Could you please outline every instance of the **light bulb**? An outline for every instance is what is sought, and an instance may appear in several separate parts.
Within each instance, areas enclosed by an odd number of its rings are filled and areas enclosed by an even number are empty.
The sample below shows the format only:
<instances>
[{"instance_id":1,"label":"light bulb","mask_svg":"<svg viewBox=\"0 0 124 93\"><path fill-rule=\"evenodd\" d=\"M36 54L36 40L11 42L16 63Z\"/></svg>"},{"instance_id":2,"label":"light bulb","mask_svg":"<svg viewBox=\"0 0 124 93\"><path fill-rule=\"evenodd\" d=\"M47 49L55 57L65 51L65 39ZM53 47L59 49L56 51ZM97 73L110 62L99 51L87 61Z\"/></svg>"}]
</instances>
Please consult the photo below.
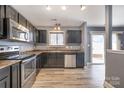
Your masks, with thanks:
<instances>
[{"instance_id":1,"label":"light bulb","mask_svg":"<svg viewBox=\"0 0 124 93\"><path fill-rule=\"evenodd\" d=\"M67 9L66 6L61 6L62 11L63 10L66 10Z\"/></svg>"},{"instance_id":2,"label":"light bulb","mask_svg":"<svg viewBox=\"0 0 124 93\"><path fill-rule=\"evenodd\" d=\"M86 7L82 5L81 6L81 11L85 10Z\"/></svg>"},{"instance_id":3,"label":"light bulb","mask_svg":"<svg viewBox=\"0 0 124 93\"><path fill-rule=\"evenodd\" d=\"M52 9L50 8L52 7L48 6L45 8L49 11Z\"/></svg>"}]
</instances>

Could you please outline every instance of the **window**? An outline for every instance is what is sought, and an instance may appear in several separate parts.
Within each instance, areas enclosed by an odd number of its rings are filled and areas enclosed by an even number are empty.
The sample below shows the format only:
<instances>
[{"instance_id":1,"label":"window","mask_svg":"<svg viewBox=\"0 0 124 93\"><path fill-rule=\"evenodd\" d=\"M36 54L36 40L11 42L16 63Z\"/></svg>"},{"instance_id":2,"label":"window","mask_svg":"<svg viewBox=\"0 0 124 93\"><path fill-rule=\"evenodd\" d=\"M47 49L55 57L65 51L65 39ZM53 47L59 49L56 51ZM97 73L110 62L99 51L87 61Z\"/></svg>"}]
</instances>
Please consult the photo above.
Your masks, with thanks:
<instances>
[{"instance_id":1,"label":"window","mask_svg":"<svg viewBox=\"0 0 124 93\"><path fill-rule=\"evenodd\" d=\"M49 37L49 45L64 45L64 33L62 32L50 32Z\"/></svg>"}]
</instances>

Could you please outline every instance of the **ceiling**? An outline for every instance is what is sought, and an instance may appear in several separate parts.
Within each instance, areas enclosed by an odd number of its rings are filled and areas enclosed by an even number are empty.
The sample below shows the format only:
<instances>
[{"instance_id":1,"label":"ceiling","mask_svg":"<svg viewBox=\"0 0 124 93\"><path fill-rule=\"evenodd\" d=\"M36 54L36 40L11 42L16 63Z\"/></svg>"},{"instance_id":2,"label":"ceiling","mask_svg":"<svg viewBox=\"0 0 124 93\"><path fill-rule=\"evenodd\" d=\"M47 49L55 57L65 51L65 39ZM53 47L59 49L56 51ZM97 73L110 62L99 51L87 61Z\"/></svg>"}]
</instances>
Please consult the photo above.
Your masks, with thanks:
<instances>
[{"instance_id":1,"label":"ceiling","mask_svg":"<svg viewBox=\"0 0 124 93\"><path fill-rule=\"evenodd\" d=\"M61 26L67 26L71 27L75 26L79 26L85 21L87 21L88 26L103 26L105 23L105 6L101 5L90 5L85 7L87 8L83 11L80 10L80 5L68 5L66 11L62 10L61 11L60 5L51 5L51 9L52 8L50 11L46 10L46 6L44 5L12 5L13 9L14 8L26 18L35 26L37 27L42 26L54 26L55 22L51 20L53 19L57 19L57 22L61 24ZM124 26L124 6L113 6L113 25L118 26Z\"/></svg>"}]
</instances>

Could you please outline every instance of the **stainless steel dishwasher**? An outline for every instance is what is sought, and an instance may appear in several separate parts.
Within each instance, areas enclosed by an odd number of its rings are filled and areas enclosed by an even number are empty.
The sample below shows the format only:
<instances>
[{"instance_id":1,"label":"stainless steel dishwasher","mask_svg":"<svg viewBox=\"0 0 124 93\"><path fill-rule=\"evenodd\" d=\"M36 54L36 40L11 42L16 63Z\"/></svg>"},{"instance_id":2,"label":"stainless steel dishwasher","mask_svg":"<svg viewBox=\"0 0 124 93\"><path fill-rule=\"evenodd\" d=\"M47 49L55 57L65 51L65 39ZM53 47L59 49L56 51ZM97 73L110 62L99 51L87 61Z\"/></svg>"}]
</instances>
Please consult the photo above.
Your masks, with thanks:
<instances>
[{"instance_id":1,"label":"stainless steel dishwasher","mask_svg":"<svg viewBox=\"0 0 124 93\"><path fill-rule=\"evenodd\" d=\"M75 68L76 66L76 55L74 54L68 54L66 55L65 56L65 62L64 60L65 64L64 67L67 68Z\"/></svg>"}]
</instances>

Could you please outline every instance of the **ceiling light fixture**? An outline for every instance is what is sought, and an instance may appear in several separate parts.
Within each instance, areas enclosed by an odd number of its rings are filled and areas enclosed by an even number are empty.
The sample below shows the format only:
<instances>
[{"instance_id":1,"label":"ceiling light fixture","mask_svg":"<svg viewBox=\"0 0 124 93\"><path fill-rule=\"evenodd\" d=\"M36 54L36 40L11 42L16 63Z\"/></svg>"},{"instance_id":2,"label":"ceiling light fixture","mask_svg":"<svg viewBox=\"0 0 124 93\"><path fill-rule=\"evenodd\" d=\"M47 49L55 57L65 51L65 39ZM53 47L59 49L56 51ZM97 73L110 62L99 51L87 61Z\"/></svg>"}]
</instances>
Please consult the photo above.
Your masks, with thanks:
<instances>
[{"instance_id":1,"label":"ceiling light fixture","mask_svg":"<svg viewBox=\"0 0 124 93\"><path fill-rule=\"evenodd\" d=\"M56 31L60 31L61 29L60 28L60 24L56 23L53 30Z\"/></svg>"},{"instance_id":2,"label":"ceiling light fixture","mask_svg":"<svg viewBox=\"0 0 124 93\"><path fill-rule=\"evenodd\" d=\"M66 10L68 8L65 6L61 6L61 8L62 10Z\"/></svg>"},{"instance_id":3,"label":"ceiling light fixture","mask_svg":"<svg viewBox=\"0 0 124 93\"><path fill-rule=\"evenodd\" d=\"M48 5L47 4L46 8L49 12L51 9L52 8Z\"/></svg>"},{"instance_id":4,"label":"ceiling light fixture","mask_svg":"<svg viewBox=\"0 0 124 93\"><path fill-rule=\"evenodd\" d=\"M85 10L86 7L83 5L81 5L81 11Z\"/></svg>"}]
</instances>

